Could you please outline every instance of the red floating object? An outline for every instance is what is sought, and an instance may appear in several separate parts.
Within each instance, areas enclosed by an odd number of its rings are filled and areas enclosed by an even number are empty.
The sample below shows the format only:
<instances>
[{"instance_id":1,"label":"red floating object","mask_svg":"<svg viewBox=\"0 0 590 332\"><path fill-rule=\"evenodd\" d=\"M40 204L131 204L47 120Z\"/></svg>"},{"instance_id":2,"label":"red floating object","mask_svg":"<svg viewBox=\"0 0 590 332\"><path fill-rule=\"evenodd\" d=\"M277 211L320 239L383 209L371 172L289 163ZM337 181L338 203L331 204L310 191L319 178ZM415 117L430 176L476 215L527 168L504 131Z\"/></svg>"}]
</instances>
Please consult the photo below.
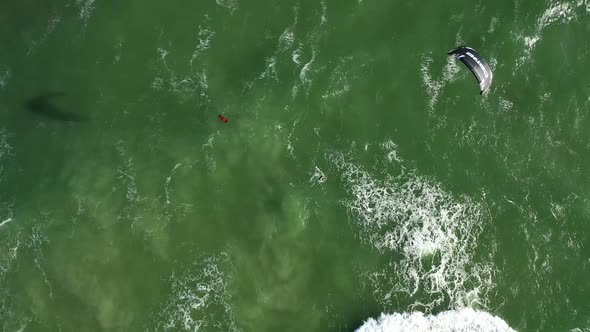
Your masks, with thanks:
<instances>
[{"instance_id":1,"label":"red floating object","mask_svg":"<svg viewBox=\"0 0 590 332\"><path fill-rule=\"evenodd\" d=\"M223 121L225 123L229 122L228 121L228 120L225 116L221 115L218 115L219 119Z\"/></svg>"}]
</instances>

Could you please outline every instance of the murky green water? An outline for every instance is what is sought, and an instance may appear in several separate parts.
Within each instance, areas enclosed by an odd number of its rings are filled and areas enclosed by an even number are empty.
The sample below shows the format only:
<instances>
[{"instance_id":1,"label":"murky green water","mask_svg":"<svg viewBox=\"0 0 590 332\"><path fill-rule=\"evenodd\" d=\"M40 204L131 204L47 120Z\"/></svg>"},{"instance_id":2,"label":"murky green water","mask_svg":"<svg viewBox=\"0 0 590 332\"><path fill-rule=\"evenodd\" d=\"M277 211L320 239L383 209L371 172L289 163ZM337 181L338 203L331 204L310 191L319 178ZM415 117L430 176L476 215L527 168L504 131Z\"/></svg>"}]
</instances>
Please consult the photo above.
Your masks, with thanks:
<instances>
[{"instance_id":1,"label":"murky green water","mask_svg":"<svg viewBox=\"0 0 590 332\"><path fill-rule=\"evenodd\" d=\"M352 331L384 312L393 331L429 320L440 332L470 320L472 331L585 331L590 329L590 207L589 66L590 4L587 0L470 2L346 1L142 1L62 0L47 2L25 0L0 3L0 326L6 331ZM492 89L482 97L468 68L445 54L459 44L471 45L487 59L495 73Z\"/></svg>"}]
</instances>

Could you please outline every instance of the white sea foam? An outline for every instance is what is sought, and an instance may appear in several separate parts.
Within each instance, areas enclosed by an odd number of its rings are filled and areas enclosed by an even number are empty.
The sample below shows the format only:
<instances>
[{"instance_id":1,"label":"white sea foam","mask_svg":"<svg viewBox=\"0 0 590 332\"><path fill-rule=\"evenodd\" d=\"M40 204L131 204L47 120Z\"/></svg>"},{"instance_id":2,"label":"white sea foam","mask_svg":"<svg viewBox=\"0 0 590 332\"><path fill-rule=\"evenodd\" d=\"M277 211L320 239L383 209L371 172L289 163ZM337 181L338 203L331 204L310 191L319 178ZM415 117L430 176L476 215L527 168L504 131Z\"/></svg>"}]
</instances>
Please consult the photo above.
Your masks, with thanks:
<instances>
[{"instance_id":1,"label":"white sea foam","mask_svg":"<svg viewBox=\"0 0 590 332\"><path fill-rule=\"evenodd\" d=\"M528 36L518 35L516 36L517 40L522 40L525 46L524 54L518 59L516 66L517 68L521 66L525 63L530 60L531 54L537 44L541 39L542 34L546 27L551 25L567 23L577 19L577 10L584 10L588 13L590 13L590 3L586 0L573 0L575 1L556 2L551 4L541 15L537 20L533 35Z\"/></svg>"},{"instance_id":2,"label":"white sea foam","mask_svg":"<svg viewBox=\"0 0 590 332\"><path fill-rule=\"evenodd\" d=\"M273 55L266 59L266 65L263 72L258 77L258 79L270 79L275 82L280 81L277 72L277 67L283 63L279 63L289 52L291 60L299 70L299 80L296 79L292 87L292 97L294 98L302 93L308 95L311 89L314 77L322 68L315 69L314 64L318 51L318 40L321 35L318 28L313 29L310 33L302 38L297 38L295 33L298 21L299 9L299 5L295 5L293 8L294 19L292 24L286 28L279 37L276 50ZM321 10L319 27L323 26L327 21L327 5L323 0L320 3ZM300 39L304 41L297 42Z\"/></svg>"},{"instance_id":3,"label":"white sea foam","mask_svg":"<svg viewBox=\"0 0 590 332\"><path fill-rule=\"evenodd\" d=\"M457 79L457 75L462 68L460 68L459 63L457 60L452 57L447 57L447 62L443 68L442 81L445 82L451 82Z\"/></svg>"},{"instance_id":4,"label":"white sea foam","mask_svg":"<svg viewBox=\"0 0 590 332\"><path fill-rule=\"evenodd\" d=\"M119 63L121 58L123 46L125 41L124 37L120 36L117 40L115 44L115 48L116 54L113 59L113 64L115 64Z\"/></svg>"},{"instance_id":5,"label":"white sea foam","mask_svg":"<svg viewBox=\"0 0 590 332\"><path fill-rule=\"evenodd\" d=\"M456 197L445 191L441 185L430 179L406 170L392 142L386 142L382 146L390 163L395 161L400 169L400 175L382 180L351 162L342 153L333 153L328 157L340 172L350 196L345 203L359 229L361 239L384 254L397 256L385 270L365 273L368 287L372 288L377 299L388 305L397 297L414 303L407 309L433 310L446 302L450 308L473 307L486 307L486 294L493 286L493 264L489 261L480 262L475 260L474 256L480 234L487 219L485 211L478 203L467 197Z\"/></svg>"},{"instance_id":6,"label":"white sea foam","mask_svg":"<svg viewBox=\"0 0 590 332\"><path fill-rule=\"evenodd\" d=\"M170 198L170 194L169 190L170 182L172 181L172 177L176 171L181 165L180 163L177 163L174 167L171 172L171 175L167 177L165 184L166 203L166 204L170 204L171 203Z\"/></svg>"},{"instance_id":7,"label":"white sea foam","mask_svg":"<svg viewBox=\"0 0 590 332\"><path fill-rule=\"evenodd\" d=\"M443 81L433 79L430 73L430 68L432 61L432 57L423 57L420 70L423 84L429 97L427 104L428 110L433 110L436 104L440 92L443 87Z\"/></svg>"},{"instance_id":8,"label":"white sea foam","mask_svg":"<svg viewBox=\"0 0 590 332\"><path fill-rule=\"evenodd\" d=\"M0 183L1 183L3 179L4 165L4 160L8 157L12 156L13 155L12 151L12 147L9 145L8 141L9 135L7 131L3 128L0 128Z\"/></svg>"},{"instance_id":9,"label":"white sea foam","mask_svg":"<svg viewBox=\"0 0 590 332\"><path fill-rule=\"evenodd\" d=\"M294 27L295 26L291 26L284 31L279 38L278 45L278 50L281 52L289 49L293 46L295 41ZM294 25L296 24L296 20L295 19L295 23Z\"/></svg>"},{"instance_id":10,"label":"white sea foam","mask_svg":"<svg viewBox=\"0 0 590 332\"><path fill-rule=\"evenodd\" d=\"M116 148L120 156L123 161L123 165L117 169L117 177L122 181L126 191L126 198L128 202L136 202L142 200L138 192L135 175L135 169L133 159L128 157L125 150L123 141L119 141L116 145Z\"/></svg>"},{"instance_id":11,"label":"white sea foam","mask_svg":"<svg viewBox=\"0 0 590 332\"><path fill-rule=\"evenodd\" d=\"M181 103L193 101L196 97L201 105L206 105L210 100L208 94L208 76L202 61L204 54L210 49L214 39L215 33L210 26L211 19L208 15L204 15L202 21L198 26L198 30L196 34L196 44L190 56L184 59L180 56L173 50L161 47L156 49L160 62L160 67L157 75L154 79L151 86L155 90L170 92L176 95Z\"/></svg>"},{"instance_id":12,"label":"white sea foam","mask_svg":"<svg viewBox=\"0 0 590 332\"><path fill-rule=\"evenodd\" d=\"M0 71L0 90L2 90L7 86L8 82L8 81L11 77L11 72L10 68L7 67Z\"/></svg>"},{"instance_id":13,"label":"white sea foam","mask_svg":"<svg viewBox=\"0 0 590 332\"><path fill-rule=\"evenodd\" d=\"M303 88L305 94L308 94L311 88L312 82L313 81L310 72L312 72L311 68L314 61L316 57L316 53L315 49L312 49L312 56L310 60L301 68L299 75L299 82L295 83L292 89L292 97L295 98L301 91Z\"/></svg>"},{"instance_id":14,"label":"white sea foam","mask_svg":"<svg viewBox=\"0 0 590 332\"><path fill-rule=\"evenodd\" d=\"M239 5L237 0L216 0L216 3L221 6L227 8L230 12L231 13L235 12L238 9Z\"/></svg>"},{"instance_id":15,"label":"white sea foam","mask_svg":"<svg viewBox=\"0 0 590 332\"><path fill-rule=\"evenodd\" d=\"M80 19L82 19L85 25L87 24L92 14L92 13L95 9L95 0L76 0L75 4L77 5L80 11L79 14Z\"/></svg>"},{"instance_id":16,"label":"white sea foam","mask_svg":"<svg viewBox=\"0 0 590 332\"><path fill-rule=\"evenodd\" d=\"M35 257L33 260L42 277L45 284L47 288L48 296L53 299L53 288L47 276L44 265L44 253L43 248L52 243L46 234L44 229L44 225L51 223L51 215L48 213L42 213L40 222L39 222L32 227L30 236L28 241L24 245L35 253Z\"/></svg>"},{"instance_id":17,"label":"white sea foam","mask_svg":"<svg viewBox=\"0 0 590 332\"><path fill-rule=\"evenodd\" d=\"M302 83L305 84L310 84L311 80L309 76L309 73L311 66L315 60L316 56L316 54L315 50L312 50L312 57L303 67L300 72L299 77Z\"/></svg>"},{"instance_id":18,"label":"white sea foam","mask_svg":"<svg viewBox=\"0 0 590 332\"><path fill-rule=\"evenodd\" d=\"M171 51L162 48L158 48L157 51L162 64L163 72L160 76L156 76L153 81L151 87L155 90L162 90L174 93L178 96L181 102L185 102L198 95L202 103L206 103L209 101L208 92L208 81L207 74L204 69L203 71L186 74L178 74L170 68L167 62L167 58ZM188 65L193 65L190 60Z\"/></svg>"},{"instance_id":19,"label":"white sea foam","mask_svg":"<svg viewBox=\"0 0 590 332\"><path fill-rule=\"evenodd\" d=\"M259 79L270 79L276 82L280 81L279 80L277 70L276 68L277 62L276 56L272 56L265 59L265 70L259 77Z\"/></svg>"},{"instance_id":20,"label":"white sea foam","mask_svg":"<svg viewBox=\"0 0 590 332\"><path fill-rule=\"evenodd\" d=\"M460 310L446 311L433 316L417 312L407 313L383 314L377 319L372 318L366 321L360 328L355 331L360 332L505 332L514 331L505 321L500 318L489 313L466 308Z\"/></svg>"},{"instance_id":21,"label":"white sea foam","mask_svg":"<svg viewBox=\"0 0 590 332\"><path fill-rule=\"evenodd\" d=\"M307 48L311 50L311 58L309 61L304 64L299 73L299 82L296 82L292 89L292 97L295 98L302 91L306 96L309 95L313 81L313 75L321 72L325 67L312 68L320 49L319 46L319 42L324 34L322 27L327 21L327 6L324 0L320 2L321 8L320 21L318 26L306 36L306 40L309 46ZM300 62L300 58L305 54L309 54L310 52L300 51L304 49L304 45L300 45L299 49L294 52L293 59L299 66ZM297 6L295 11L297 12Z\"/></svg>"},{"instance_id":22,"label":"white sea foam","mask_svg":"<svg viewBox=\"0 0 590 332\"><path fill-rule=\"evenodd\" d=\"M490 33L490 34L494 32L496 28L499 21L499 19L495 16L491 18L490 25L488 29L488 33Z\"/></svg>"},{"instance_id":23,"label":"white sea foam","mask_svg":"<svg viewBox=\"0 0 590 332\"><path fill-rule=\"evenodd\" d=\"M9 145L8 141L9 135L5 128L0 128L0 163L5 157L10 156L12 156L12 147Z\"/></svg>"},{"instance_id":24,"label":"white sea foam","mask_svg":"<svg viewBox=\"0 0 590 332\"><path fill-rule=\"evenodd\" d=\"M422 61L420 71L423 84L429 97L427 104L427 108L430 112L434 109L438 101L439 97L447 83L455 81L459 76L461 69L458 63L460 63L453 57L449 56L445 65L442 69L441 77L437 79L431 74L431 67L433 60L430 55L422 57ZM458 31L456 35L455 45L460 45L464 43L460 31Z\"/></svg>"},{"instance_id":25,"label":"white sea foam","mask_svg":"<svg viewBox=\"0 0 590 332\"><path fill-rule=\"evenodd\" d=\"M327 178L326 177L322 170L316 166L315 165L313 174L312 175L309 180L312 184L312 186L316 184L317 183L321 183L325 182Z\"/></svg>"},{"instance_id":26,"label":"white sea foam","mask_svg":"<svg viewBox=\"0 0 590 332\"><path fill-rule=\"evenodd\" d=\"M205 157L207 168L210 174L212 174L216 171L217 167L216 158L215 160L214 153L214 145L215 139L216 137L221 135L220 131L218 131L213 134L209 136L207 143L203 144L202 146L203 154Z\"/></svg>"},{"instance_id":27,"label":"white sea foam","mask_svg":"<svg viewBox=\"0 0 590 332\"><path fill-rule=\"evenodd\" d=\"M424 85L426 86L430 99L429 104L429 109L434 108L441 90L443 89L446 83L456 80L461 69L457 60L453 57L447 57L447 61L442 70L442 77L436 81L429 73L430 69L429 68L432 62L432 58L428 56L429 57L424 57L424 61L421 70ZM455 45L461 45L465 43L461 34L461 29L459 29L455 36Z\"/></svg>"},{"instance_id":28,"label":"white sea foam","mask_svg":"<svg viewBox=\"0 0 590 332\"><path fill-rule=\"evenodd\" d=\"M323 99L330 100L339 98L345 95L350 91L351 87L351 83L350 81L352 74L350 71L355 65L353 62L354 58L352 56L348 56L338 60L338 64L332 72L330 76L330 82L328 87L326 91L322 96Z\"/></svg>"},{"instance_id":29,"label":"white sea foam","mask_svg":"<svg viewBox=\"0 0 590 332\"><path fill-rule=\"evenodd\" d=\"M285 53L290 52L292 61L298 65L300 65L300 58L302 54L301 44L296 50L291 50L295 44L296 38L294 31L297 24L299 7L295 6L293 9L294 16L294 20L293 24L285 29L279 37L277 43L277 48L273 55L270 56L265 59L265 67L263 72L258 76L258 80L268 80L272 81L271 83L279 82L279 78L277 69L278 63L278 59L281 59ZM255 83L253 82L246 85L250 87Z\"/></svg>"},{"instance_id":30,"label":"white sea foam","mask_svg":"<svg viewBox=\"0 0 590 332\"><path fill-rule=\"evenodd\" d=\"M292 88L292 97L294 98L302 92L307 95L310 91L313 80L313 75L319 71L313 67L318 51L317 43L319 35L317 27L304 38L304 42L295 43L298 39L295 32L298 21L299 9L299 4L293 7L294 20L293 24L286 28L279 37L277 48L273 56L267 59L267 64L264 71L258 78L271 78L278 82L277 67L277 59L282 59L286 52L290 52L291 61L299 68L299 80L295 82ZM321 8L320 16L320 26L327 22L327 6L325 2L321 0L320 4Z\"/></svg>"},{"instance_id":31,"label":"white sea foam","mask_svg":"<svg viewBox=\"0 0 590 332\"><path fill-rule=\"evenodd\" d=\"M212 41L215 34L213 30L209 27L199 25L198 29L197 37L198 43L195 48L193 52L191 57L190 64L192 66L194 62L198 60L203 53L211 47ZM204 18L208 19L207 17Z\"/></svg>"},{"instance_id":32,"label":"white sea foam","mask_svg":"<svg viewBox=\"0 0 590 332\"><path fill-rule=\"evenodd\" d=\"M326 23L327 23L327 5L325 0L321 0L320 2L321 10L321 19L320 24L322 25Z\"/></svg>"},{"instance_id":33,"label":"white sea foam","mask_svg":"<svg viewBox=\"0 0 590 332\"><path fill-rule=\"evenodd\" d=\"M423 84L429 97L427 104L427 108L430 112L434 109L437 103L439 96L442 92L446 83L456 80L461 69L458 64L458 61L452 57L447 57L447 61L442 70L442 76L438 79L434 78L431 73L431 67L433 60L431 56L424 55L422 58L422 63L420 69L421 76ZM456 32L455 41L455 45L462 45L464 42L461 34L461 30Z\"/></svg>"},{"instance_id":34,"label":"white sea foam","mask_svg":"<svg viewBox=\"0 0 590 332\"><path fill-rule=\"evenodd\" d=\"M4 226L13 221L13 219L9 217L9 218L6 219L0 222L0 228Z\"/></svg>"},{"instance_id":35,"label":"white sea foam","mask_svg":"<svg viewBox=\"0 0 590 332\"><path fill-rule=\"evenodd\" d=\"M41 37L37 41L33 41L29 47L27 54L30 54L33 50L35 48L44 43L49 36L55 29L57 26L61 21L61 17L56 15L50 17L47 27L45 31Z\"/></svg>"},{"instance_id":36,"label":"white sea foam","mask_svg":"<svg viewBox=\"0 0 590 332\"><path fill-rule=\"evenodd\" d=\"M25 321L20 317L15 317L11 307L12 304L10 295L11 291L7 284L7 277L16 265L20 243L18 237L17 228L5 227L0 229L0 330L14 330L15 325ZM12 211L10 207L7 208L0 202L0 213L3 215L12 215ZM12 221L12 217L9 217L1 223L5 226Z\"/></svg>"},{"instance_id":37,"label":"white sea foam","mask_svg":"<svg viewBox=\"0 0 590 332\"><path fill-rule=\"evenodd\" d=\"M19 240L15 237L3 236L0 240L0 285L1 285L7 272L11 269L12 263L17 259L18 255L18 249L20 245Z\"/></svg>"},{"instance_id":38,"label":"white sea foam","mask_svg":"<svg viewBox=\"0 0 590 332\"><path fill-rule=\"evenodd\" d=\"M509 111L512 109L513 105L514 104L510 101L506 99L500 97L499 104L500 109L505 112Z\"/></svg>"},{"instance_id":39,"label":"white sea foam","mask_svg":"<svg viewBox=\"0 0 590 332\"><path fill-rule=\"evenodd\" d=\"M300 65L301 63L301 59L300 61L302 54L302 46L300 45L299 47L292 52L292 60L295 64Z\"/></svg>"},{"instance_id":40,"label":"white sea foam","mask_svg":"<svg viewBox=\"0 0 590 332\"><path fill-rule=\"evenodd\" d=\"M226 253L202 259L198 259L187 269L178 275L173 274L170 279L172 283L172 294L157 317L158 325L157 330L173 331L214 331L238 331L233 313L229 303L228 281L229 277L223 270L229 266L229 258Z\"/></svg>"}]
</instances>

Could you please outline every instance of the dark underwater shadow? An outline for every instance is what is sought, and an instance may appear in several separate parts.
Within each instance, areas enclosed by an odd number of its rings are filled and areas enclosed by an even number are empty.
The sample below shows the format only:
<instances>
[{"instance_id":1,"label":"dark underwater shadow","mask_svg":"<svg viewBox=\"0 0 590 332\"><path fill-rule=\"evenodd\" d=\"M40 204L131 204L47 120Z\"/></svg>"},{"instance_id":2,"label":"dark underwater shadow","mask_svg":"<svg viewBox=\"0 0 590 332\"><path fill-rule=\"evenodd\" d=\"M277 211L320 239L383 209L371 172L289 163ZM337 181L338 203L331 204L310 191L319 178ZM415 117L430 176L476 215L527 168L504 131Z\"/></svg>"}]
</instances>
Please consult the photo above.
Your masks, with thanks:
<instances>
[{"instance_id":1,"label":"dark underwater shadow","mask_svg":"<svg viewBox=\"0 0 590 332\"><path fill-rule=\"evenodd\" d=\"M38 95L27 100L24 105L25 109L30 113L45 117L52 120L66 122L84 122L88 120L88 117L68 111L57 105L55 99L59 97L63 97L67 94L63 92L50 92Z\"/></svg>"}]
</instances>

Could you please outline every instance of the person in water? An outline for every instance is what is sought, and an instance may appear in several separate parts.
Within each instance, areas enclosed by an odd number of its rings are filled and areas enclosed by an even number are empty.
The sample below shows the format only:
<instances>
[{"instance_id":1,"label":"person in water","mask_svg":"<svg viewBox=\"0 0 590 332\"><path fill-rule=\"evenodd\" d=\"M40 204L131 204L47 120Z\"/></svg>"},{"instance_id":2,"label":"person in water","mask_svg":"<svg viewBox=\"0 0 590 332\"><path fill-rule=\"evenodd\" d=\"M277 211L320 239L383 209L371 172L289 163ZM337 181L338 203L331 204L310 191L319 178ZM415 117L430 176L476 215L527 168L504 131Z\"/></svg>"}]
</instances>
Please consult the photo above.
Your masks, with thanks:
<instances>
[{"instance_id":1,"label":"person in water","mask_svg":"<svg viewBox=\"0 0 590 332\"><path fill-rule=\"evenodd\" d=\"M229 122L228 121L228 120L225 116L221 115L218 115L219 119L223 121L225 123Z\"/></svg>"}]
</instances>

